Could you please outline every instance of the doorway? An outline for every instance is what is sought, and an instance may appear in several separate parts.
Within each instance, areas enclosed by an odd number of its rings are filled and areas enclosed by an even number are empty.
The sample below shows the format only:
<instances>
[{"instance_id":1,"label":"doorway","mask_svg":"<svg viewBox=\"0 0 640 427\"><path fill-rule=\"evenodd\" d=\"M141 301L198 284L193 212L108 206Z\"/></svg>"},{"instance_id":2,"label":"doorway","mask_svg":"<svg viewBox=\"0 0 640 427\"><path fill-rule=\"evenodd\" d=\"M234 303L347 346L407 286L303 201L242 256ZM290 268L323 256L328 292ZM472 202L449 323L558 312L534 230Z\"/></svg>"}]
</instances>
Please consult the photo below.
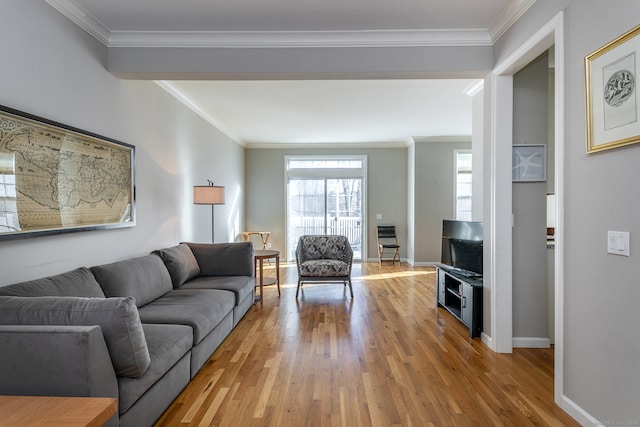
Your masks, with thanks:
<instances>
[{"instance_id":1,"label":"doorway","mask_svg":"<svg viewBox=\"0 0 640 427\"><path fill-rule=\"evenodd\" d=\"M364 257L363 248L365 248L364 221L366 162L366 156L329 157L325 156L319 157L315 156L295 157L291 156L286 158L286 181L287 202L286 213L287 247L286 251L288 260L295 260L295 251L299 237L303 235L316 235L323 234L347 236L354 253L354 259L361 261Z\"/></svg>"}]
</instances>

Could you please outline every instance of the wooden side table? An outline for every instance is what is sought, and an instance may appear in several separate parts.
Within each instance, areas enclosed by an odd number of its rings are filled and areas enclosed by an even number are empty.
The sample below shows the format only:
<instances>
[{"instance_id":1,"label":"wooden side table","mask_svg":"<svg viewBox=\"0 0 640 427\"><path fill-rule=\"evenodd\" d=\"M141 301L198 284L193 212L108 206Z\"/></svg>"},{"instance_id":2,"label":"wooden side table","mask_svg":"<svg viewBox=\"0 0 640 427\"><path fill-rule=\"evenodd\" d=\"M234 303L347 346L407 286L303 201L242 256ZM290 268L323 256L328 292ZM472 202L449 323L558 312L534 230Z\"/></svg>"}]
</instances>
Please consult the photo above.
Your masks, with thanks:
<instances>
[{"instance_id":1,"label":"wooden side table","mask_svg":"<svg viewBox=\"0 0 640 427\"><path fill-rule=\"evenodd\" d=\"M243 237L246 242L250 242L252 234L253 235L259 235L261 239L262 243L262 250L268 250L268 243L271 232L267 231L245 231L247 232L242 232Z\"/></svg>"},{"instance_id":2,"label":"wooden side table","mask_svg":"<svg viewBox=\"0 0 640 427\"><path fill-rule=\"evenodd\" d=\"M101 426L109 420L117 411L117 400L113 398L81 397L18 396L0 396L0 424L14 426Z\"/></svg>"},{"instance_id":3,"label":"wooden side table","mask_svg":"<svg viewBox=\"0 0 640 427\"><path fill-rule=\"evenodd\" d=\"M263 304L263 286L268 285L277 284L278 294L280 296L279 262L279 251L275 250L256 250L254 253L254 274L258 277L257 268L259 263L259 276L260 298L260 303ZM276 278L264 278L263 264L264 260L275 259L276 263Z\"/></svg>"}]
</instances>

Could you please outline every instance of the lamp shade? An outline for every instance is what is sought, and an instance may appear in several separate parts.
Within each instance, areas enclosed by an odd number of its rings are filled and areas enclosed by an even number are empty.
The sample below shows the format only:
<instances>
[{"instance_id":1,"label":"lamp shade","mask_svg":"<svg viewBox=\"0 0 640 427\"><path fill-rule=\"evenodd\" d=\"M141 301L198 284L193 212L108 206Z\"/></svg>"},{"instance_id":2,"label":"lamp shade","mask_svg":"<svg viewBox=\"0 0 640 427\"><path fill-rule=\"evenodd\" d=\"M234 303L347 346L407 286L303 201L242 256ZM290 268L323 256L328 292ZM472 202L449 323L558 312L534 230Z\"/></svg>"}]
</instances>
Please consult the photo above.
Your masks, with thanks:
<instances>
[{"instance_id":1,"label":"lamp shade","mask_svg":"<svg viewBox=\"0 0 640 427\"><path fill-rule=\"evenodd\" d=\"M194 204L215 205L220 205L225 203L225 187L221 186L214 186L210 185L208 186L194 186Z\"/></svg>"}]
</instances>

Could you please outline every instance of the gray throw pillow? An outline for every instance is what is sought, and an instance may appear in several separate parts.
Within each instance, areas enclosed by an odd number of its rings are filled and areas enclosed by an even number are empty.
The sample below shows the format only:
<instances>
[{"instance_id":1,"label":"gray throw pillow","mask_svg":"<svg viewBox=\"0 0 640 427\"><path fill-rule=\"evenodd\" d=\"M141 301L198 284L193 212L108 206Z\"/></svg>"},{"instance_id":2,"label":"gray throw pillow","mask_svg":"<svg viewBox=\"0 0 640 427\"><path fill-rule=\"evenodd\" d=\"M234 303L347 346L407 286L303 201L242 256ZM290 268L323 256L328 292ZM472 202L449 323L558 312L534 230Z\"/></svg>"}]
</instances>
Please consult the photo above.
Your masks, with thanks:
<instances>
[{"instance_id":1,"label":"gray throw pillow","mask_svg":"<svg viewBox=\"0 0 640 427\"><path fill-rule=\"evenodd\" d=\"M150 365L150 357L138 311L133 298L92 298L70 297L22 297L0 296L0 324L9 325L68 325L87 326L96 325L100 326L117 376L136 378L142 376Z\"/></svg>"},{"instance_id":2,"label":"gray throw pillow","mask_svg":"<svg viewBox=\"0 0 640 427\"><path fill-rule=\"evenodd\" d=\"M91 271L107 297L121 297L134 296L137 307L141 307L173 290L171 278L162 260L155 253L145 256L127 259L109 264L90 267Z\"/></svg>"},{"instance_id":3,"label":"gray throw pillow","mask_svg":"<svg viewBox=\"0 0 640 427\"><path fill-rule=\"evenodd\" d=\"M157 250L152 252L161 258L170 274L172 282L174 288L177 288L187 281L199 276L200 274L200 268L197 261L190 248L185 244L182 243L173 247Z\"/></svg>"}]
</instances>

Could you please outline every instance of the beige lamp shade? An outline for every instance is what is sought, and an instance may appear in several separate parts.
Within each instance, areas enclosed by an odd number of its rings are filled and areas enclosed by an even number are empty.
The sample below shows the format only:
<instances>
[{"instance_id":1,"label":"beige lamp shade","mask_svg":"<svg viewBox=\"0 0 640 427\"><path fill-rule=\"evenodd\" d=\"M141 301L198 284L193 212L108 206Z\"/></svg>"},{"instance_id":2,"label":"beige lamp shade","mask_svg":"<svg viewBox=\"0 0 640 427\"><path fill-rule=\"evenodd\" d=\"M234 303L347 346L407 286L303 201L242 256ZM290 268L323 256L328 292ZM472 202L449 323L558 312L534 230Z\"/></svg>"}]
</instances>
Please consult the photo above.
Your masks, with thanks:
<instances>
[{"instance_id":1,"label":"beige lamp shade","mask_svg":"<svg viewBox=\"0 0 640 427\"><path fill-rule=\"evenodd\" d=\"M225 187L221 186L214 186L210 185L208 186L194 186L194 204L215 205L225 204Z\"/></svg>"}]
</instances>

